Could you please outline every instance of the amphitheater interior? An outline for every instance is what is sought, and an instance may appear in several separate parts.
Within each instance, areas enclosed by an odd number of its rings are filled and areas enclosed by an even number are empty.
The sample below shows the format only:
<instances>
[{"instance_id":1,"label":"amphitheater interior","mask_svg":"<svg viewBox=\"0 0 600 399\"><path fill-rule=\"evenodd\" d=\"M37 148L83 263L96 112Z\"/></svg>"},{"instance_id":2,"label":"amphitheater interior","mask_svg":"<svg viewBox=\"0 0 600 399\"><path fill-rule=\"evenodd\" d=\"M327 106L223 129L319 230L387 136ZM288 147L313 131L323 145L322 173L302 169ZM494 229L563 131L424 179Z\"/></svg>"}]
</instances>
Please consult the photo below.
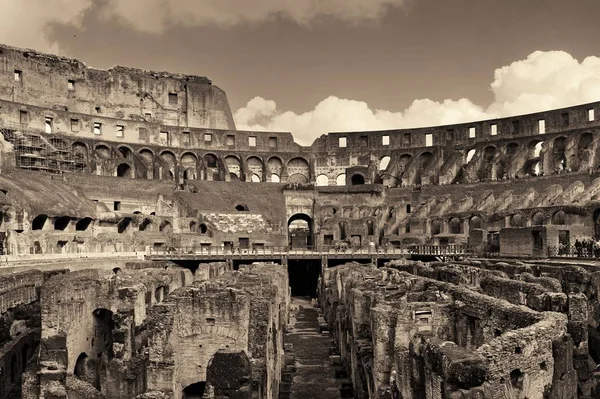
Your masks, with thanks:
<instances>
[{"instance_id":1,"label":"amphitheater interior","mask_svg":"<svg viewBox=\"0 0 600 399\"><path fill-rule=\"evenodd\" d=\"M0 45L0 398L78 399L283 398L490 399L563 399L600 398L600 102L499 119L413 129L328 133L307 146L297 145L289 132L237 131L225 92L205 77L118 67L100 71L74 59Z\"/></svg>"}]
</instances>

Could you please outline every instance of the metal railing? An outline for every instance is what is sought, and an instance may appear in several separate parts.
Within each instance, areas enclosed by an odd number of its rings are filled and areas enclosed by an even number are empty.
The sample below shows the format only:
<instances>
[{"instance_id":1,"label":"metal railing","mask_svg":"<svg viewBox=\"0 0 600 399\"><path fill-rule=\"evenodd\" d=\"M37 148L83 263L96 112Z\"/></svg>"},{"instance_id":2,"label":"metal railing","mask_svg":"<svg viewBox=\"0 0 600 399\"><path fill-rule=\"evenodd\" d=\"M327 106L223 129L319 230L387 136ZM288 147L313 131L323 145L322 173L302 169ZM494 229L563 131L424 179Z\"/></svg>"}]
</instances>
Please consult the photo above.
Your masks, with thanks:
<instances>
[{"instance_id":1,"label":"metal railing","mask_svg":"<svg viewBox=\"0 0 600 399\"><path fill-rule=\"evenodd\" d=\"M470 252L468 247L463 245L448 245L444 246L436 245L417 245L409 247L409 253L413 255L434 255L432 256L465 255L470 253Z\"/></svg>"},{"instance_id":2,"label":"metal railing","mask_svg":"<svg viewBox=\"0 0 600 399\"><path fill-rule=\"evenodd\" d=\"M311 246L304 248L296 248L288 246L259 246L247 248L240 247L220 246L205 246L201 247L161 248L149 248L149 256L204 256L208 257L217 256L239 257L266 256L279 256L296 255L301 256L322 255L369 255L373 256L386 255L397 255L397 256L409 254L408 248L404 247L355 248L342 248L331 246Z\"/></svg>"},{"instance_id":3,"label":"metal railing","mask_svg":"<svg viewBox=\"0 0 600 399\"><path fill-rule=\"evenodd\" d=\"M581 246L548 246L548 257L560 257L583 258L600 258L600 247L595 243L582 243Z\"/></svg>"}]
</instances>

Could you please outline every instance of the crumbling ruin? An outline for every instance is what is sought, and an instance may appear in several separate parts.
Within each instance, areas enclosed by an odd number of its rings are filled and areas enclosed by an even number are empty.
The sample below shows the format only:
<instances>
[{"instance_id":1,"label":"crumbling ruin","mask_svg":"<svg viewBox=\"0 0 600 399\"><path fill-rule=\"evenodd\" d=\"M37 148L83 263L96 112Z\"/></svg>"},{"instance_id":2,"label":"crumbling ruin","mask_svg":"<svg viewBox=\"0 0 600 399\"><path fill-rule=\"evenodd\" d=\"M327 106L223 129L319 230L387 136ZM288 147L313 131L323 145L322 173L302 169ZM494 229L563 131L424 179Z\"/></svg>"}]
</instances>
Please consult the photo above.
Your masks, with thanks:
<instances>
[{"instance_id":1,"label":"crumbling ruin","mask_svg":"<svg viewBox=\"0 0 600 399\"><path fill-rule=\"evenodd\" d=\"M310 146L298 146L290 133L237 131L225 93L205 77L118 67L100 71L72 59L0 45L0 398L298 398L304 396L372 398L599 398L600 329L596 261L600 254L600 197L599 102L527 115L453 125L384 131L332 133L320 137ZM313 304L290 296L319 298ZM426 260L427 264L406 261L411 257Z\"/></svg>"}]
</instances>

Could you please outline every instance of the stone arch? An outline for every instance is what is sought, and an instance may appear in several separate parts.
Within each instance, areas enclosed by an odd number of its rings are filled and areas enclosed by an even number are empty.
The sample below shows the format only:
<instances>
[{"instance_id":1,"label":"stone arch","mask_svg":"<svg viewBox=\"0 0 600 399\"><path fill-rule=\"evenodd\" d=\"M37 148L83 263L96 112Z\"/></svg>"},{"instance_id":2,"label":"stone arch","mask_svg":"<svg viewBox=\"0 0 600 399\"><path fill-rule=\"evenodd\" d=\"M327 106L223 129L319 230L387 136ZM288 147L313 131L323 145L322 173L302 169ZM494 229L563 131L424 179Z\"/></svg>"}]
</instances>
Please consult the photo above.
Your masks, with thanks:
<instances>
[{"instance_id":1,"label":"stone arch","mask_svg":"<svg viewBox=\"0 0 600 399\"><path fill-rule=\"evenodd\" d=\"M543 213L541 212L537 212L532 215L531 222L532 226L537 226L544 225L545 223L545 218Z\"/></svg>"},{"instance_id":2,"label":"stone arch","mask_svg":"<svg viewBox=\"0 0 600 399\"><path fill-rule=\"evenodd\" d=\"M129 164L125 163L120 163L117 167L115 172L117 177L133 178L133 170Z\"/></svg>"},{"instance_id":3,"label":"stone arch","mask_svg":"<svg viewBox=\"0 0 600 399\"><path fill-rule=\"evenodd\" d=\"M129 161L133 161L133 155L134 151L128 146L124 145L120 145L118 148L118 150L123 158L127 159Z\"/></svg>"},{"instance_id":4,"label":"stone arch","mask_svg":"<svg viewBox=\"0 0 600 399\"><path fill-rule=\"evenodd\" d=\"M552 145L552 160L551 170L557 172L561 172L567 169L566 144L566 137L562 136L553 140Z\"/></svg>"},{"instance_id":5,"label":"stone arch","mask_svg":"<svg viewBox=\"0 0 600 399\"><path fill-rule=\"evenodd\" d=\"M206 234L208 230L207 225L205 223L201 223L198 228L200 234Z\"/></svg>"},{"instance_id":6,"label":"stone arch","mask_svg":"<svg viewBox=\"0 0 600 399\"><path fill-rule=\"evenodd\" d=\"M145 231L150 227L151 227L153 223L151 219L147 218L146 218L142 220L142 221L139 225L139 231Z\"/></svg>"},{"instance_id":7,"label":"stone arch","mask_svg":"<svg viewBox=\"0 0 600 399\"><path fill-rule=\"evenodd\" d=\"M391 159L391 157L386 155L387 156L382 157L379 162L379 169L380 171L384 171L388 169Z\"/></svg>"},{"instance_id":8,"label":"stone arch","mask_svg":"<svg viewBox=\"0 0 600 399\"><path fill-rule=\"evenodd\" d=\"M189 228L190 232L196 232L197 228L197 224L196 221L190 221L189 224Z\"/></svg>"},{"instance_id":9,"label":"stone arch","mask_svg":"<svg viewBox=\"0 0 600 399\"><path fill-rule=\"evenodd\" d=\"M86 375L86 366L88 355L84 352L82 352L77 358L73 372L74 376L80 379L84 379Z\"/></svg>"},{"instance_id":10,"label":"stone arch","mask_svg":"<svg viewBox=\"0 0 600 399\"><path fill-rule=\"evenodd\" d=\"M482 227L482 221L481 217L477 216L470 217L472 218L469 221L469 228L472 229L481 229Z\"/></svg>"},{"instance_id":11,"label":"stone arch","mask_svg":"<svg viewBox=\"0 0 600 399\"><path fill-rule=\"evenodd\" d=\"M277 156L273 156L268 159L267 164L267 168L270 175L277 175L278 178L282 178L281 177L283 170L283 164L282 160L278 157ZM273 181L273 179L270 180Z\"/></svg>"},{"instance_id":12,"label":"stone arch","mask_svg":"<svg viewBox=\"0 0 600 399\"><path fill-rule=\"evenodd\" d=\"M183 180L197 180L197 156L190 152L184 152L181 157L181 165L183 169Z\"/></svg>"},{"instance_id":13,"label":"stone arch","mask_svg":"<svg viewBox=\"0 0 600 399\"><path fill-rule=\"evenodd\" d=\"M478 178L481 180L487 180L491 179L495 177L495 173L493 161L496 155L497 149L494 145L489 145L484 148L483 151L480 169L479 168Z\"/></svg>"},{"instance_id":14,"label":"stone arch","mask_svg":"<svg viewBox=\"0 0 600 399\"><path fill-rule=\"evenodd\" d=\"M593 158L592 154L593 150L593 144L594 138L593 134L589 132L585 132L580 135L577 141L577 148L576 161L573 169L577 171L586 168L593 167Z\"/></svg>"},{"instance_id":15,"label":"stone arch","mask_svg":"<svg viewBox=\"0 0 600 399\"><path fill-rule=\"evenodd\" d=\"M439 220L434 220L430 222L431 235L437 235L442 233L442 222Z\"/></svg>"},{"instance_id":16,"label":"stone arch","mask_svg":"<svg viewBox=\"0 0 600 399\"><path fill-rule=\"evenodd\" d=\"M175 177L177 162L177 158L175 154L171 151L167 150L163 150L160 154L161 159L167 164L169 172L169 178L172 180L176 180L176 175Z\"/></svg>"},{"instance_id":17,"label":"stone arch","mask_svg":"<svg viewBox=\"0 0 600 399\"><path fill-rule=\"evenodd\" d=\"M32 220L32 222L31 226L32 230L43 230L43 229L48 218L48 215L42 214L37 216Z\"/></svg>"},{"instance_id":18,"label":"stone arch","mask_svg":"<svg viewBox=\"0 0 600 399\"><path fill-rule=\"evenodd\" d=\"M339 186L345 186L346 184L346 174L344 173L340 174L336 177L336 185Z\"/></svg>"},{"instance_id":19,"label":"stone arch","mask_svg":"<svg viewBox=\"0 0 600 399\"><path fill-rule=\"evenodd\" d=\"M66 230L70 223L71 218L67 216L61 216L63 217L56 218L54 222L54 230L57 230L62 231Z\"/></svg>"},{"instance_id":20,"label":"stone arch","mask_svg":"<svg viewBox=\"0 0 600 399\"><path fill-rule=\"evenodd\" d=\"M329 184L329 180L328 176L324 174L321 174L317 176L316 181L316 185L319 186L328 186Z\"/></svg>"},{"instance_id":21,"label":"stone arch","mask_svg":"<svg viewBox=\"0 0 600 399\"><path fill-rule=\"evenodd\" d=\"M199 381L189 385L185 387L182 391L182 399L199 399L203 398L206 388L206 381Z\"/></svg>"},{"instance_id":22,"label":"stone arch","mask_svg":"<svg viewBox=\"0 0 600 399\"><path fill-rule=\"evenodd\" d=\"M555 212L552 217L552 224L555 225L565 225L566 223L566 215L564 211L560 210L556 212Z\"/></svg>"},{"instance_id":23,"label":"stone arch","mask_svg":"<svg viewBox=\"0 0 600 399\"><path fill-rule=\"evenodd\" d=\"M152 150L147 148L143 148L138 151L138 153L143 160L149 165L153 164L155 158L155 154Z\"/></svg>"},{"instance_id":24,"label":"stone arch","mask_svg":"<svg viewBox=\"0 0 600 399\"><path fill-rule=\"evenodd\" d=\"M305 247L313 245L313 219L308 215L301 212L290 217L287 224L288 228L288 240L290 247Z\"/></svg>"},{"instance_id":25,"label":"stone arch","mask_svg":"<svg viewBox=\"0 0 600 399\"><path fill-rule=\"evenodd\" d=\"M473 148L468 151L466 157L465 164L469 164L474 157L476 153L476 149Z\"/></svg>"},{"instance_id":26,"label":"stone arch","mask_svg":"<svg viewBox=\"0 0 600 399\"><path fill-rule=\"evenodd\" d=\"M111 150L107 145L101 144L97 144L94 148L94 150L98 157L104 159L110 159L112 151Z\"/></svg>"},{"instance_id":27,"label":"stone arch","mask_svg":"<svg viewBox=\"0 0 600 399\"><path fill-rule=\"evenodd\" d=\"M287 169L289 177L288 181L292 183L308 183L310 176L310 169L309 162L305 158L301 157L296 157L287 162Z\"/></svg>"},{"instance_id":28,"label":"stone arch","mask_svg":"<svg viewBox=\"0 0 600 399\"><path fill-rule=\"evenodd\" d=\"M118 224L117 226L117 230L119 234L125 233L128 229L131 224L132 220L132 219L128 217L124 217L126 218L121 219Z\"/></svg>"},{"instance_id":29,"label":"stone arch","mask_svg":"<svg viewBox=\"0 0 600 399\"><path fill-rule=\"evenodd\" d=\"M423 174L429 165L433 157L432 153L428 151L421 153L418 158L418 166L416 172L415 180L415 184L419 184L418 185L422 184L422 182Z\"/></svg>"},{"instance_id":30,"label":"stone arch","mask_svg":"<svg viewBox=\"0 0 600 399\"><path fill-rule=\"evenodd\" d=\"M245 181L242 167L240 159L234 155L227 155L224 160L229 172L230 176L233 180L238 180Z\"/></svg>"},{"instance_id":31,"label":"stone arch","mask_svg":"<svg viewBox=\"0 0 600 399\"><path fill-rule=\"evenodd\" d=\"M208 153L204 155L203 159L206 167L209 168L218 168L218 158L215 154L209 153Z\"/></svg>"},{"instance_id":32,"label":"stone arch","mask_svg":"<svg viewBox=\"0 0 600 399\"><path fill-rule=\"evenodd\" d=\"M533 140L528 144L529 158L531 159L536 158L540 158L542 152L544 141L540 140Z\"/></svg>"},{"instance_id":33,"label":"stone arch","mask_svg":"<svg viewBox=\"0 0 600 399\"><path fill-rule=\"evenodd\" d=\"M88 147L85 143L79 142L74 142L72 145L72 152L75 163L76 162L84 164L87 166L88 160Z\"/></svg>"},{"instance_id":34,"label":"stone arch","mask_svg":"<svg viewBox=\"0 0 600 399\"><path fill-rule=\"evenodd\" d=\"M250 156L246 159L246 163L249 171L250 171L252 176L251 181L256 182L262 182L264 174L264 165L262 159L256 156ZM258 180L255 179L258 178Z\"/></svg>"},{"instance_id":35,"label":"stone arch","mask_svg":"<svg viewBox=\"0 0 600 399\"><path fill-rule=\"evenodd\" d=\"M159 229L160 232L169 233L172 231L172 226L170 222L166 220L165 220L160 224Z\"/></svg>"},{"instance_id":36,"label":"stone arch","mask_svg":"<svg viewBox=\"0 0 600 399\"><path fill-rule=\"evenodd\" d=\"M412 159L412 155L410 154L404 154L399 157L399 159L397 163L397 169L396 178L398 181L400 186L403 186L405 182L403 178L404 174L405 173L409 163L410 163Z\"/></svg>"},{"instance_id":37,"label":"stone arch","mask_svg":"<svg viewBox=\"0 0 600 399\"><path fill-rule=\"evenodd\" d=\"M448 225L450 234L462 234L462 223L460 219L456 217L454 217L449 220Z\"/></svg>"}]
</instances>

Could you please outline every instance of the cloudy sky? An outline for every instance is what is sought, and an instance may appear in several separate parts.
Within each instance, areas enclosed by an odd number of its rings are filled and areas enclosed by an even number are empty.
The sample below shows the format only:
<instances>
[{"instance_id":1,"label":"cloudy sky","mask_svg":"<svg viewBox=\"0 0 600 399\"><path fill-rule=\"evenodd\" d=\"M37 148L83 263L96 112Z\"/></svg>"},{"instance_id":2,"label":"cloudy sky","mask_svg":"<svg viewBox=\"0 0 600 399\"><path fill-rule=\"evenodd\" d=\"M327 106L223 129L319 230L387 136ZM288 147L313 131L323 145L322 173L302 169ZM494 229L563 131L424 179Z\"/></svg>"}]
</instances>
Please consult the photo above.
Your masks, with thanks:
<instances>
[{"instance_id":1,"label":"cloudy sky","mask_svg":"<svg viewBox=\"0 0 600 399\"><path fill-rule=\"evenodd\" d=\"M600 100L600 1L595 0L60 0L0 0L0 42L75 57L94 67L107 68L117 64L156 70L166 70L207 76L226 91L239 128L291 131L300 143L307 144L323 133L330 131L381 129L432 125L522 113Z\"/></svg>"}]
</instances>

